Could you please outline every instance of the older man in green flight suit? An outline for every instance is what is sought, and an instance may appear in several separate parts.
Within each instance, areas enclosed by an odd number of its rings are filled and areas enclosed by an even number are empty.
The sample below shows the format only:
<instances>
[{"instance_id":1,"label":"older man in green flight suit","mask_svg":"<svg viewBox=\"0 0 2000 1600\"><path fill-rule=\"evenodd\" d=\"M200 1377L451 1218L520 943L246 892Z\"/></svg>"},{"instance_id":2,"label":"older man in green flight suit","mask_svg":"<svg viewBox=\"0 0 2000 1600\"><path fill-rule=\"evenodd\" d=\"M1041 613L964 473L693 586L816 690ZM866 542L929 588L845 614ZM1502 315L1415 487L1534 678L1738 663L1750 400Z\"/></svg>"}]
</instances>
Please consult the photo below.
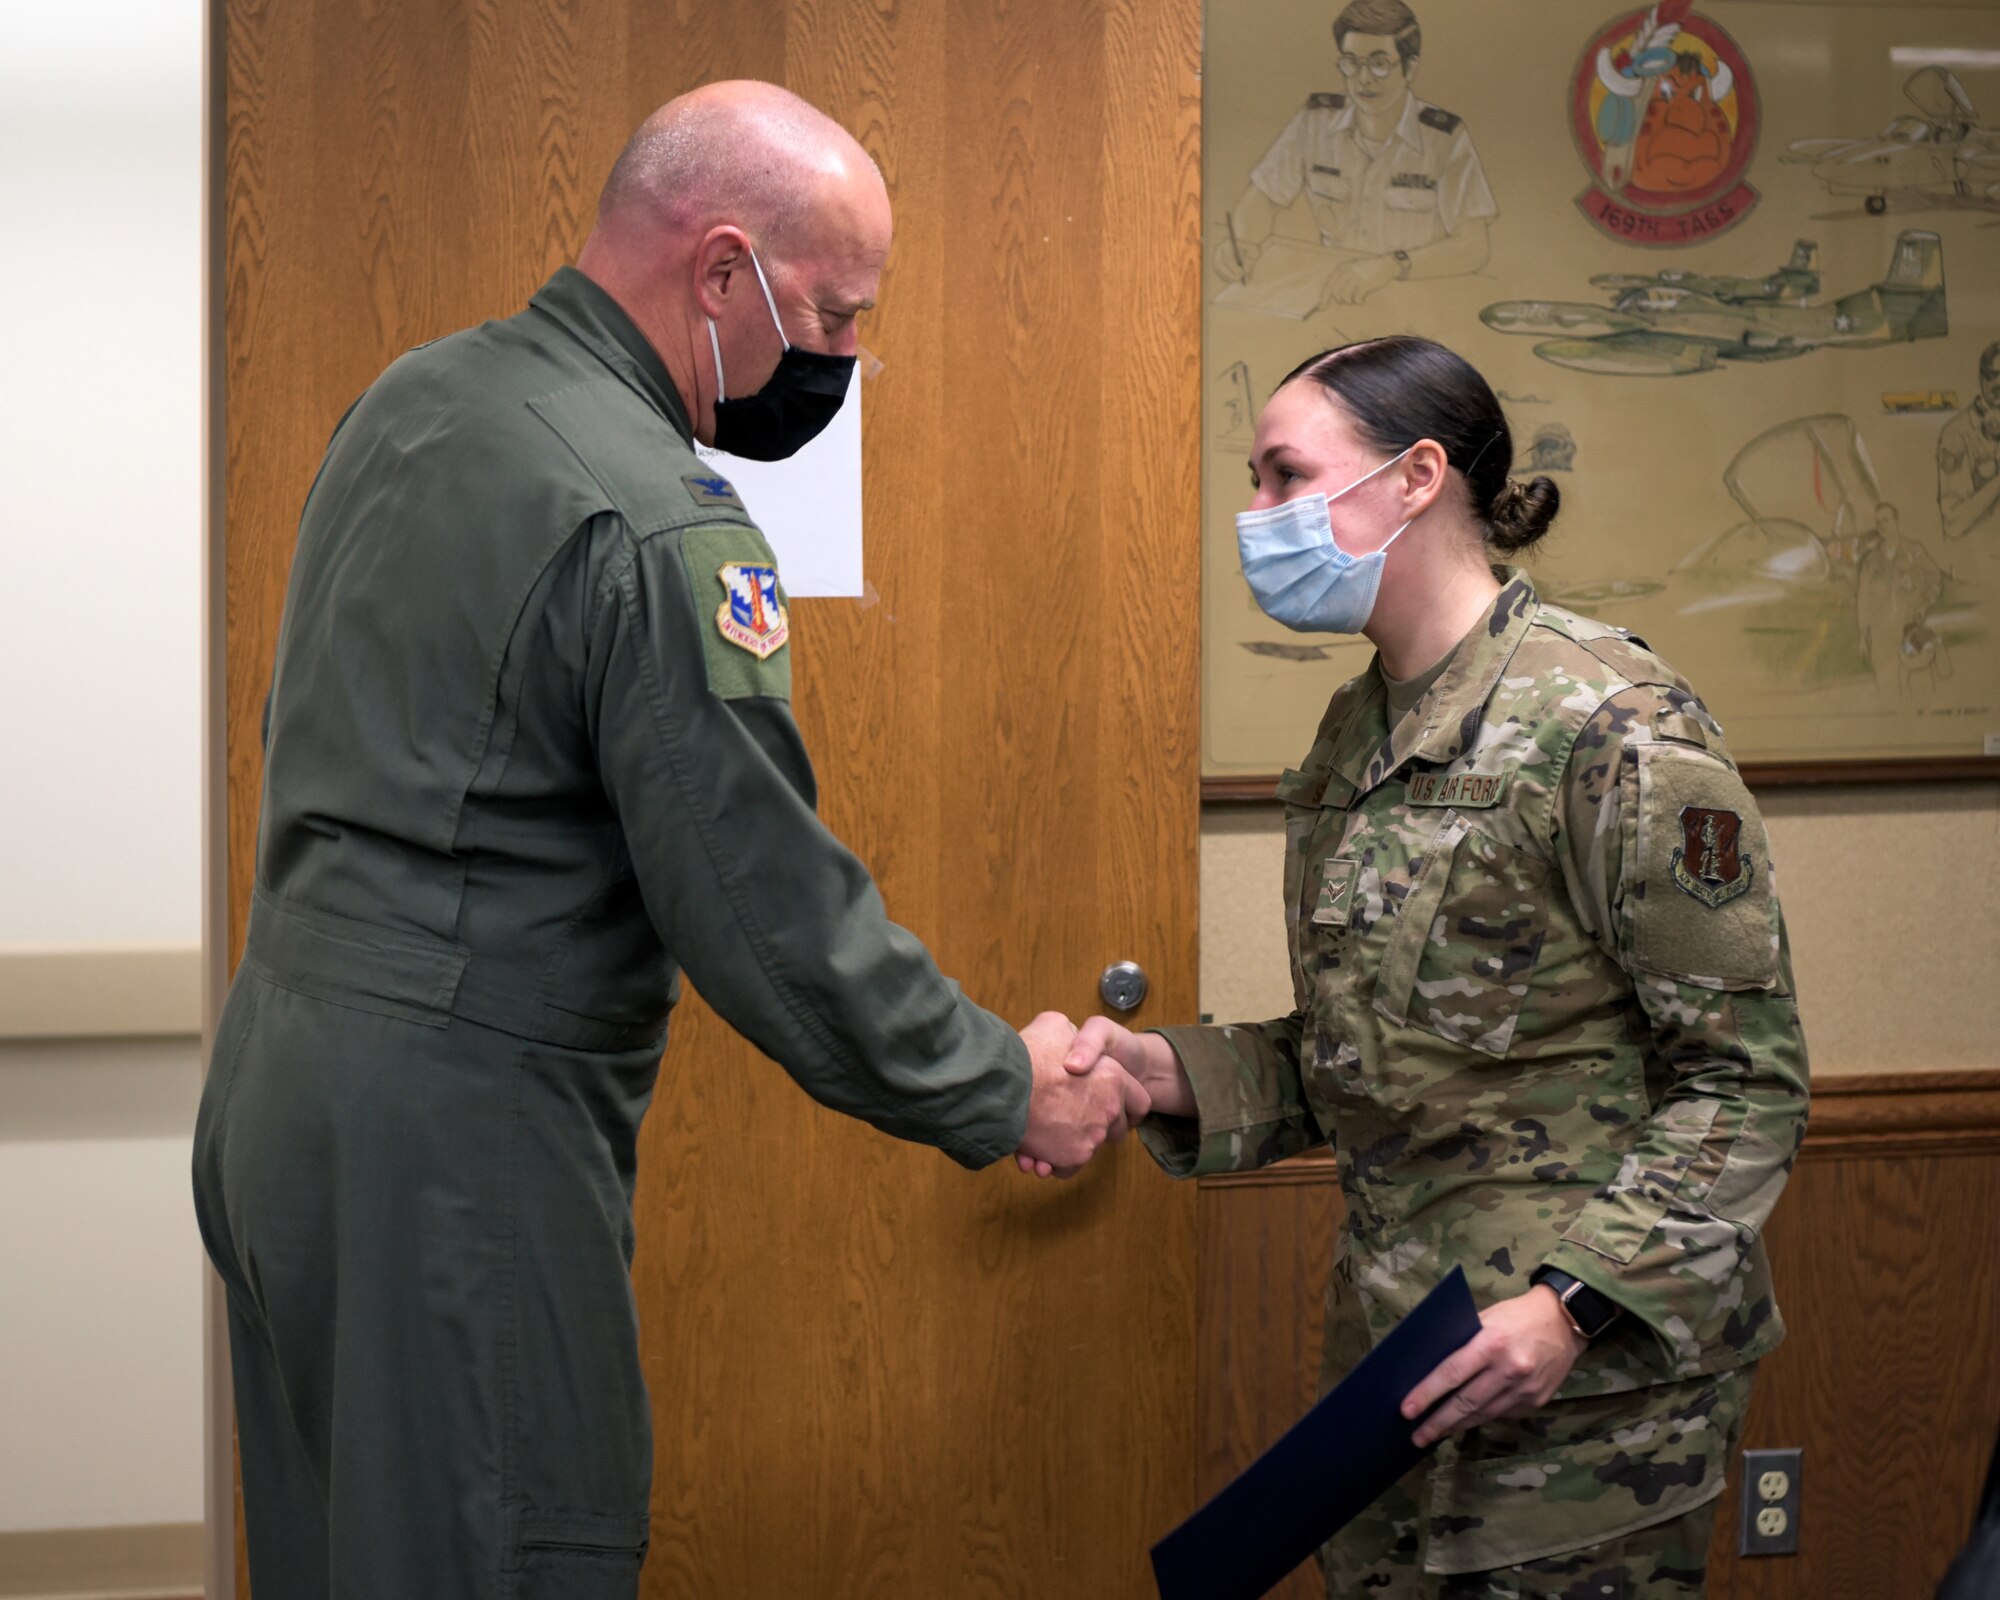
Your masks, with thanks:
<instances>
[{"instance_id":1,"label":"older man in green flight suit","mask_svg":"<svg viewBox=\"0 0 2000 1600\"><path fill-rule=\"evenodd\" d=\"M258 1600L601 1600L633 1595L646 1541L651 1439L629 1276L635 1145L683 967L721 1014L828 1106L978 1167L1010 1152L1072 1168L1149 1108L1122 1070L1074 1081L1061 1064L1074 1029L1050 1013L1019 1034L959 994L913 936L890 922L866 870L815 818L813 775L791 714L787 606L771 551L730 485L696 458L694 440L766 460L793 453L837 411L891 236L887 192L861 147L818 112L769 84L715 84L664 107L639 130L610 175L588 245L520 314L425 345L392 364L339 424L303 513L273 681L255 893L245 956L221 1022L195 1142L196 1209L228 1296L251 1571Z\"/></svg>"}]
</instances>

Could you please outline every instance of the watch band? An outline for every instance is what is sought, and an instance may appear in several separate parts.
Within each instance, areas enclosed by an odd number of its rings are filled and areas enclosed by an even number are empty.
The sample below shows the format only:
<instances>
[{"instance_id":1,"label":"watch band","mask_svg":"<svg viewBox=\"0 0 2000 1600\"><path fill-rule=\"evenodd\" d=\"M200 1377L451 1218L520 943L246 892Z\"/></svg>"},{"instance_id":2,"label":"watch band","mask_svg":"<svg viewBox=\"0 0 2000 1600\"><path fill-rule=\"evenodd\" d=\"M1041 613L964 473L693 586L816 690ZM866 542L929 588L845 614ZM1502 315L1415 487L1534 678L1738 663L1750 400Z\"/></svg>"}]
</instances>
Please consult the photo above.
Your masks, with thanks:
<instances>
[{"instance_id":1,"label":"watch band","mask_svg":"<svg viewBox=\"0 0 2000 1600\"><path fill-rule=\"evenodd\" d=\"M1593 1341L1604 1333L1620 1314L1620 1307L1570 1274L1545 1266L1531 1274L1531 1283L1547 1285L1556 1293L1565 1316L1577 1333L1587 1341Z\"/></svg>"}]
</instances>

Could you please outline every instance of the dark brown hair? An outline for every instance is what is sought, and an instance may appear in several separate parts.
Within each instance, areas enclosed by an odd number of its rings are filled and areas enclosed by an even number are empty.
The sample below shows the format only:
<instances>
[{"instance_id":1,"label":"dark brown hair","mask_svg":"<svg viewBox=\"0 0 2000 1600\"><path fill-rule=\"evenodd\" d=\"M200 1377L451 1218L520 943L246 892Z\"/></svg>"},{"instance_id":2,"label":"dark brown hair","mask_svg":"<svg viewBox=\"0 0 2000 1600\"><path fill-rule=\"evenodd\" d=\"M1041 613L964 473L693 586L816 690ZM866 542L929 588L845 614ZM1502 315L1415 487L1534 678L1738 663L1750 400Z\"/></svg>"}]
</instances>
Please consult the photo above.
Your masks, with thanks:
<instances>
[{"instance_id":1,"label":"dark brown hair","mask_svg":"<svg viewBox=\"0 0 2000 1600\"><path fill-rule=\"evenodd\" d=\"M1361 33L1393 38L1404 71L1421 54L1422 34L1415 15L1402 0L1352 0L1335 19L1333 30L1336 48L1344 52L1348 34Z\"/></svg>"},{"instance_id":2,"label":"dark brown hair","mask_svg":"<svg viewBox=\"0 0 2000 1600\"><path fill-rule=\"evenodd\" d=\"M1537 543L1558 512L1561 491L1547 476L1536 476L1523 485L1508 476L1513 454L1511 433L1497 397L1481 375L1459 355L1430 340L1407 334L1356 342L1318 354L1291 371L1278 387L1309 378L1340 403L1368 444L1393 457L1423 439L1434 440L1465 481L1472 514L1486 526L1488 543L1502 554L1515 554Z\"/></svg>"}]
</instances>

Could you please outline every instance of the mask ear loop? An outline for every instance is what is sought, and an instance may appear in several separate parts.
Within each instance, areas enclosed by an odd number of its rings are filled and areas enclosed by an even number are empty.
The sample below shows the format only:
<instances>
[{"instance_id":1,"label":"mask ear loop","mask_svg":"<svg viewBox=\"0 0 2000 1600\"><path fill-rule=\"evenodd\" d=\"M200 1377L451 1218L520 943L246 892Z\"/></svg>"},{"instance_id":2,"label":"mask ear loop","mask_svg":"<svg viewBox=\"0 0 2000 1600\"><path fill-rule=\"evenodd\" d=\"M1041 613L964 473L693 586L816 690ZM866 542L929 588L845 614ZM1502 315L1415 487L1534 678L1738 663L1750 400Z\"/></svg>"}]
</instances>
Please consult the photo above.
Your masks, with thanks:
<instances>
[{"instance_id":1,"label":"mask ear loop","mask_svg":"<svg viewBox=\"0 0 2000 1600\"><path fill-rule=\"evenodd\" d=\"M750 245L749 254L762 292L780 337L783 349L788 352L791 348L776 307L774 299L754 247ZM706 318L716 375L717 389L716 403L721 404L727 399L716 324L713 318Z\"/></svg>"},{"instance_id":2,"label":"mask ear loop","mask_svg":"<svg viewBox=\"0 0 2000 1600\"><path fill-rule=\"evenodd\" d=\"M717 389L716 400L717 405L724 403L726 399L722 362L717 334L716 325L712 318L706 318L715 369Z\"/></svg>"},{"instance_id":3,"label":"mask ear loop","mask_svg":"<svg viewBox=\"0 0 2000 1600\"><path fill-rule=\"evenodd\" d=\"M750 249L750 255L754 269L785 351L789 351L791 347L780 320L773 296L753 245Z\"/></svg>"}]
</instances>

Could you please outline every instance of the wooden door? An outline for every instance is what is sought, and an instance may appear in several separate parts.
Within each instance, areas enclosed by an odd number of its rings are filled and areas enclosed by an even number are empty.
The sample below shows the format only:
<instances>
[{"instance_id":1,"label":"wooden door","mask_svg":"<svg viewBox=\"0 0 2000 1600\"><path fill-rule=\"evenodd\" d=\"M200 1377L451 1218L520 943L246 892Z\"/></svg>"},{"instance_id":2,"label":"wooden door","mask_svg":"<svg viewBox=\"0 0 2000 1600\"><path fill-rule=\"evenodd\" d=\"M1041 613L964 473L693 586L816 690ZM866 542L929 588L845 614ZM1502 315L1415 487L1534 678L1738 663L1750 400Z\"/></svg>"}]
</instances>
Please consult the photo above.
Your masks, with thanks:
<instances>
[{"instance_id":1,"label":"wooden door","mask_svg":"<svg viewBox=\"0 0 2000 1600\"><path fill-rule=\"evenodd\" d=\"M1107 961L1136 958L1154 980L1142 1021L1194 1017L1197 835L1198 0L222 0L231 960L239 955L253 864L261 710L298 511L329 430L348 401L406 346L485 317L511 313L584 239L600 181L629 130L656 104L704 80L749 75L786 83L848 125L879 160L897 208L897 238L864 342L882 361L865 388L868 599L796 605L798 703L831 823L874 867L890 908L977 997L1019 1023L1044 1006L1086 1014ZM1070 1186L1034 1184L1008 1167L976 1176L818 1109L693 1000L678 1016L642 1152L636 1274L658 1443L649 1596L1136 1596L1149 1593L1144 1547L1188 1509L1193 1488L1193 1203L1128 1145Z\"/></svg>"}]
</instances>

